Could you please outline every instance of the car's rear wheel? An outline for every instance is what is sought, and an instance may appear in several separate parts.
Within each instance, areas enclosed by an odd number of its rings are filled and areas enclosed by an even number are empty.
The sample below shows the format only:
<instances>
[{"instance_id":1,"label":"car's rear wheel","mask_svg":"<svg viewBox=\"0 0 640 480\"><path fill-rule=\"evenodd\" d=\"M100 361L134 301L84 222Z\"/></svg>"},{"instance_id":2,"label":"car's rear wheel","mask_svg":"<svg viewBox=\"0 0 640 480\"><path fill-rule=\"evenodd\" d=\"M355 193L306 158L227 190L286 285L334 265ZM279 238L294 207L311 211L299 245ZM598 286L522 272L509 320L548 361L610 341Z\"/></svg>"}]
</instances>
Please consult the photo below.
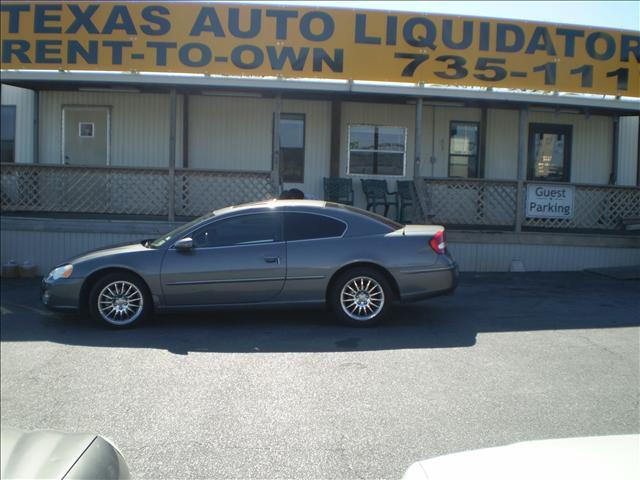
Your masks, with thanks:
<instances>
[{"instance_id":1,"label":"car's rear wheel","mask_svg":"<svg viewBox=\"0 0 640 480\"><path fill-rule=\"evenodd\" d=\"M373 268L355 268L344 272L337 277L332 285L329 302L336 316L344 323L354 326L370 326L378 323L388 317L392 299L392 291L385 276Z\"/></svg>"},{"instance_id":2,"label":"car's rear wheel","mask_svg":"<svg viewBox=\"0 0 640 480\"><path fill-rule=\"evenodd\" d=\"M89 309L92 317L99 322L113 328L129 328L139 324L146 319L151 308L151 300L146 287L140 279L129 273L123 272L109 274L98 280L91 290Z\"/></svg>"}]
</instances>

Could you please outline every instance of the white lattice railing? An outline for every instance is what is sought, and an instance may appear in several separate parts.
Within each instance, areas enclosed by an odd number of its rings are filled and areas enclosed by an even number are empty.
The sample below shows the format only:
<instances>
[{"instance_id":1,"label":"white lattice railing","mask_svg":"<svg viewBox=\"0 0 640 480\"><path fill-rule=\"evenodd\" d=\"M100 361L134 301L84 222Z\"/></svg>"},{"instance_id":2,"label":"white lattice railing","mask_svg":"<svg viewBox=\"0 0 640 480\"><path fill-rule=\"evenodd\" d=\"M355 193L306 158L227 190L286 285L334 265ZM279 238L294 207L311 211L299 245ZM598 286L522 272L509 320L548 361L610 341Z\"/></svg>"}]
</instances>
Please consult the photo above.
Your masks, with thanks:
<instances>
[{"instance_id":1,"label":"white lattice railing","mask_svg":"<svg viewBox=\"0 0 640 480\"><path fill-rule=\"evenodd\" d=\"M610 230L618 229L626 219L640 219L640 188L634 187L608 186L574 184L575 189L574 200L574 213L573 218L566 219L556 218L524 218L522 226L550 229Z\"/></svg>"},{"instance_id":2,"label":"white lattice railing","mask_svg":"<svg viewBox=\"0 0 640 480\"><path fill-rule=\"evenodd\" d=\"M425 184L428 214L432 218L434 223L459 226L506 227L514 227L516 220L516 212L517 182L494 180L466 179L427 179Z\"/></svg>"},{"instance_id":3,"label":"white lattice railing","mask_svg":"<svg viewBox=\"0 0 640 480\"><path fill-rule=\"evenodd\" d=\"M0 205L3 212L77 213L168 216L170 207L170 178L168 169L115 167L89 167L1 163ZM518 182L512 181L473 179L426 179L424 183L427 203L427 215L431 221L449 226L512 229L516 227ZM270 172L213 171L205 170L176 169L173 189L175 216L197 216L225 206L272 198L273 194ZM616 230L627 219L640 218L640 188L596 185L574 185L575 190L573 219L523 218L522 227L571 230Z\"/></svg>"},{"instance_id":4,"label":"white lattice railing","mask_svg":"<svg viewBox=\"0 0 640 480\"><path fill-rule=\"evenodd\" d=\"M168 169L113 167L86 167L34 164L1 164L0 203L3 212L46 212L167 216L169 211L170 179ZM236 172L192 170L175 170L175 216L196 216L229 205L265 199L273 196L269 172Z\"/></svg>"},{"instance_id":5,"label":"white lattice railing","mask_svg":"<svg viewBox=\"0 0 640 480\"><path fill-rule=\"evenodd\" d=\"M176 181L176 215L191 216L197 216L206 212L231 205L236 205L271 198L272 194L272 187L270 173L240 172L241 171L229 172L181 169L176 171L175 177Z\"/></svg>"},{"instance_id":6,"label":"white lattice railing","mask_svg":"<svg viewBox=\"0 0 640 480\"><path fill-rule=\"evenodd\" d=\"M425 179L424 183L428 217L432 222L457 227L491 227L505 229L515 228L517 219L517 195L518 181L509 181L474 179ZM527 218L523 216L522 227L532 229L541 228L585 231L612 230L620 229L626 219L640 219L640 187L631 187L573 184L575 188L573 217L569 219L539 218ZM522 198L524 203L526 196L526 182L524 182ZM525 203L518 207L524 211Z\"/></svg>"}]
</instances>

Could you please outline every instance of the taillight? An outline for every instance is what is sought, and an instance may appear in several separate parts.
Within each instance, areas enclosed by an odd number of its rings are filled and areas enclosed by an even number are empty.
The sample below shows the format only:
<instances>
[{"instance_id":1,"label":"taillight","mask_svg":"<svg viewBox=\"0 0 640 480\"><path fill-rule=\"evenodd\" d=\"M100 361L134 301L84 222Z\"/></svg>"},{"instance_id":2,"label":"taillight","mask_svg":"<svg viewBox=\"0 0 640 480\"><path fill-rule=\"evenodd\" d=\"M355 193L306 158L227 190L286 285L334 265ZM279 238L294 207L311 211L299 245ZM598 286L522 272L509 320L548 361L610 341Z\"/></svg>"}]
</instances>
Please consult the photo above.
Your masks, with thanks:
<instances>
[{"instance_id":1,"label":"taillight","mask_svg":"<svg viewBox=\"0 0 640 480\"><path fill-rule=\"evenodd\" d=\"M445 254L446 250L445 234L444 230L440 230L433 236L429 242L429 244L434 251L438 254Z\"/></svg>"}]
</instances>

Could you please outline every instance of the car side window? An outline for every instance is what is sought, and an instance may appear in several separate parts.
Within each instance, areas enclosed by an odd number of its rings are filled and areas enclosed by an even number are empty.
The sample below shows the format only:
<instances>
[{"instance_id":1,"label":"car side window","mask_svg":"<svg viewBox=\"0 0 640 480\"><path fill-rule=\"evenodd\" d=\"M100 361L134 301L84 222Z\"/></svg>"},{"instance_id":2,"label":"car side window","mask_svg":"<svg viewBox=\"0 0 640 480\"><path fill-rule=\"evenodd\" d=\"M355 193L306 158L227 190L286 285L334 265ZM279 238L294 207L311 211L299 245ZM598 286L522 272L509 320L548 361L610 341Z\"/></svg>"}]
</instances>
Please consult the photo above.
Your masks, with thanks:
<instances>
[{"instance_id":1,"label":"car side window","mask_svg":"<svg viewBox=\"0 0 640 480\"><path fill-rule=\"evenodd\" d=\"M346 224L339 220L322 215L306 213L297 213L291 212L285 214L285 240L290 241L314 239L339 237L343 235L346 229Z\"/></svg>"},{"instance_id":2,"label":"car side window","mask_svg":"<svg viewBox=\"0 0 640 480\"><path fill-rule=\"evenodd\" d=\"M275 213L242 215L225 220L220 220L199 229L192 234L193 244L195 248L217 247L264 243L272 243L280 240L281 234L281 224L280 215Z\"/></svg>"}]
</instances>

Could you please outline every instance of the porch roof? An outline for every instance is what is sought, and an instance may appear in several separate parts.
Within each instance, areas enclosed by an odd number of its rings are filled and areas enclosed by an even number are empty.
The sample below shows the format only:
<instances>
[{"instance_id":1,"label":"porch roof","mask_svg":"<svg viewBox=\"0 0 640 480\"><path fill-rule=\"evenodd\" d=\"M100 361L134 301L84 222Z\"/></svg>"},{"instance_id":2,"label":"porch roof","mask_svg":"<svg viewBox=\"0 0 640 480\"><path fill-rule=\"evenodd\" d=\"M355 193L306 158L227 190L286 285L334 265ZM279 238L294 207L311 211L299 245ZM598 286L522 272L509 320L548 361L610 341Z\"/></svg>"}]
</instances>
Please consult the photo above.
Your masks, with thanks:
<instances>
[{"instance_id":1,"label":"porch roof","mask_svg":"<svg viewBox=\"0 0 640 480\"><path fill-rule=\"evenodd\" d=\"M375 97L379 101L401 98L405 101L417 97L445 102L488 103L510 107L534 105L556 108L574 108L601 113L634 116L640 114L640 99L628 97L618 97L584 94L562 93L551 93L503 89L487 89L479 87L451 87L439 85L333 80L301 79L287 79L272 77L247 77L117 72L46 71L24 70L16 71L2 70L2 83L35 90L97 88L119 92L127 87L160 92L173 88L198 91L220 89L239 91L267 92L267 96L280 92L295 95L329 95L333 97Z\"/></svg>"}]
</instances>

